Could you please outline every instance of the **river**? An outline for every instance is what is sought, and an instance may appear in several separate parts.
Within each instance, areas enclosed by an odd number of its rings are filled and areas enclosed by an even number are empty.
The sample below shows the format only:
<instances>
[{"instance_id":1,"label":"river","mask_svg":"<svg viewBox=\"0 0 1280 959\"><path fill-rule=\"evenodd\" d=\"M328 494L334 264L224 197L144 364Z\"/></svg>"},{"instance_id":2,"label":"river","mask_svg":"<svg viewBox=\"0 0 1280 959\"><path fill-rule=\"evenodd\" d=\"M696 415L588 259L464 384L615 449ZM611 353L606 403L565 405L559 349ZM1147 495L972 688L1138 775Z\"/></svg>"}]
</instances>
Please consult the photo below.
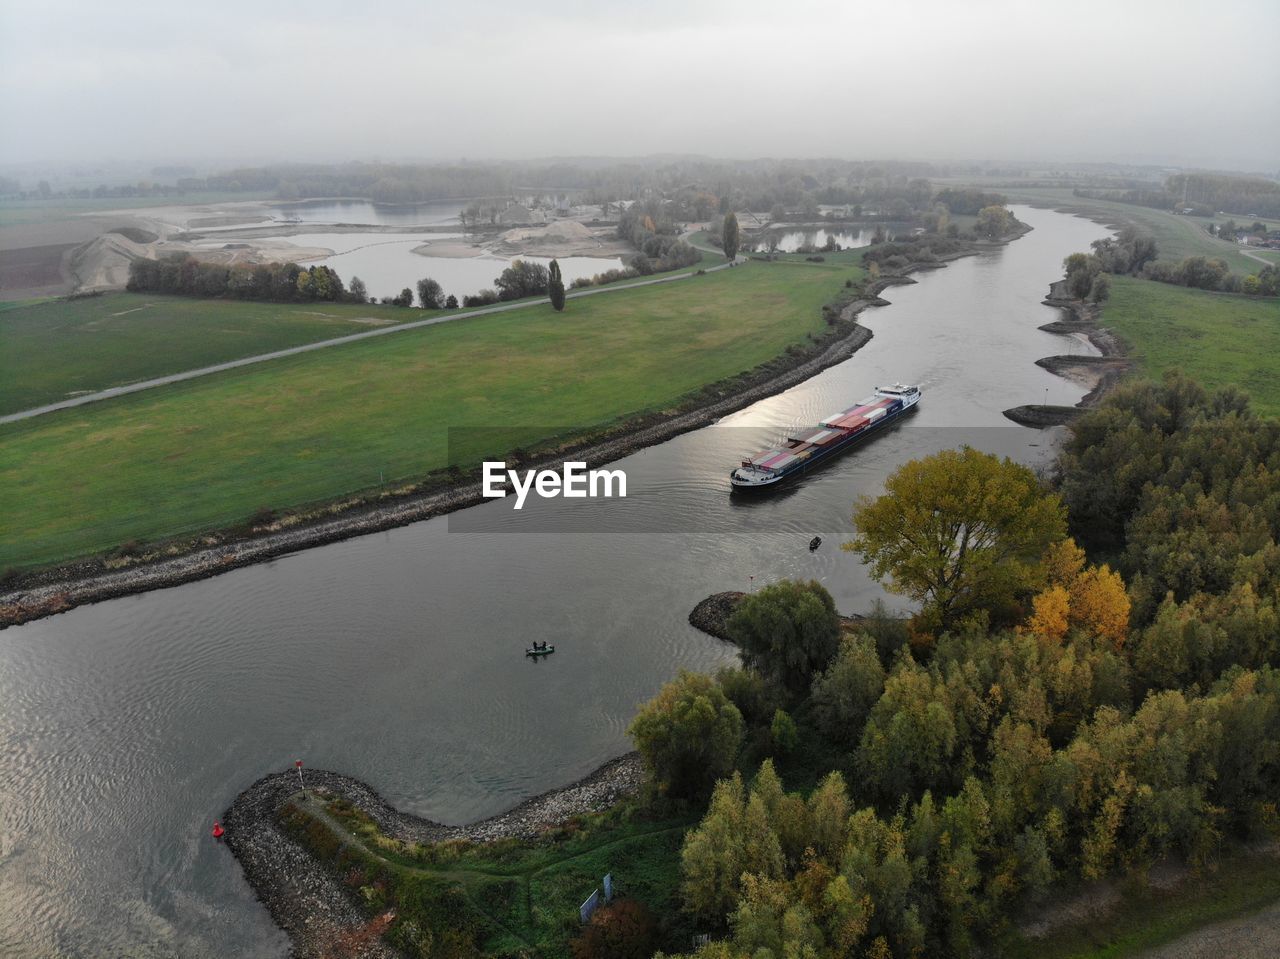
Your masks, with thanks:
<instances>
[{"instance_id":1,"label":"river","mask_svg":"<svg viewBox=\"0 0 1280 959\"><path fill-rule=\"evenodd\" d=\"M322 547L201 582L85 607L0 633L0 955L283 956L288 943L255 900L230 854L208 837L212 821L244 785L297 759L362 777L399 807L446 822L479 818L578 777L628 747L625 729L636 707L680 668L709 670L734 659L731 649L687 626L689 608L710 592L795 576L822 580L845 611L859 611L881 594L853 554L839 551L854 496L877 491L896 465L930 450L967 442L1035 462L1049 454L1049 435L1010 425L1000 411L1023 402L1074 403L1082 389L1033 365L1038 357L1093 348L1035 328L1057 314L1039 303L1066 256L1104 234L1103 227L1061 214L1019 207L1015 212L1036 230L1002 249L960 261L885 294L893 305L862 314L876 336L852 359L723 421L619 461L636 496L606 501L556 501L519 515L504 501L412 526ZM925 397L911 424L882 435L784 495L746 504L727 496L727 472L745 452L856 401L879 382L921 382ZM547 662L527 662L521 650L535 638L561 647ZM826 542L815 554L805 545L815 533Z\"/></svg>"}]
</instances>

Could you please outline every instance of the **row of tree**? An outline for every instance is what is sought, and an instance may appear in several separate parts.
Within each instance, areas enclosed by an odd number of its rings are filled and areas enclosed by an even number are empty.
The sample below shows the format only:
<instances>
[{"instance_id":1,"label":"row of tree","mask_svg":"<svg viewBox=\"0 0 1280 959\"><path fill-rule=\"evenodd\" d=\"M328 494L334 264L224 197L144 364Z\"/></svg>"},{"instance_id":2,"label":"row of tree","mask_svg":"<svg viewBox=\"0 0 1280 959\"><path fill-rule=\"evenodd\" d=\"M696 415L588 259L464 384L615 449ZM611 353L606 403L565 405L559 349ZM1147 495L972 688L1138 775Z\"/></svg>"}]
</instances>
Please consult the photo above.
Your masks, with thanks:
<instances>
[{"instance_id":1,"label":"row of tree","mask_svg":"<svg viewBox=\"0 0 1280 959\"><path fill-rule=\"evenodd\" d=\"M131 262L127 290L215 298L229 298L277 302L316 301L373 303L361 278L354 276L348 289L335 271L323 265L304 268L293 262L230 266L204 262L186 254L175 254L158 260L138 259ZM463 298L464 306L479 306L531 296L549 295L557 312L564 309L566 294L559 264L553 259L549 266L515 259L495 281L496 289ZM440 283L431 278L423 278L416 284L419 307L430 310L451 309L459 306L456 296L446 295ZM383 304L410 308L414 302L414 290L405 287L398 295L381 298Z\"/></svg>"},{"instance_id":2,"label":"row of tree","mask_svg":"<svg viewBox=\"0 0 1280 959\"><path fill-rule=\"evenodd\" d=\"M1127 226L1115 237L1093 241L1091 253L1073 253L1064 260L1066 287L1071 296L1096 302L1103 302L1109 295L1110 285L1107 275L1128 274L1162 282L1204 290L1267 296L1280 295L1280 272L1273 266L1265 266L1258 273L1241 276L1232 273L1227 263L1220 258L1195 255L1187 257L1176 263L1158 260L1158 250L1155 240Z\"/></svg>"},{"instance_id":3,"label":"row of tree","mask_svg":"<svg viewBox=\"0 0 1280 959\"><path fill-rule=\"evenodd\" d=\"M188 254L176 254L158 259L137 259L131 262L126 288L130 291L282 302L319 300L367 302L364 285L354 278L349 291L337 273L326 266L304 268L295 263L276 263L228 266L200 261Z\"/></svg>"},{"instance_id":4,"label":"row of tree","mask_svg":"<svg viewBox=\"0 0 1280 959\"><path fill-rule=\"evenodd\" d=\"M1189 210L1195 215L1212 216L1221 211L1257 216L1280 217L1280 183L1261 177L1204 173L1169 175L1162 188L1144 185L1118 190L1085 189L1077 188L1072 191L1078 196L1116 201L1166 210Z\"/></svg>"}]
</instances>

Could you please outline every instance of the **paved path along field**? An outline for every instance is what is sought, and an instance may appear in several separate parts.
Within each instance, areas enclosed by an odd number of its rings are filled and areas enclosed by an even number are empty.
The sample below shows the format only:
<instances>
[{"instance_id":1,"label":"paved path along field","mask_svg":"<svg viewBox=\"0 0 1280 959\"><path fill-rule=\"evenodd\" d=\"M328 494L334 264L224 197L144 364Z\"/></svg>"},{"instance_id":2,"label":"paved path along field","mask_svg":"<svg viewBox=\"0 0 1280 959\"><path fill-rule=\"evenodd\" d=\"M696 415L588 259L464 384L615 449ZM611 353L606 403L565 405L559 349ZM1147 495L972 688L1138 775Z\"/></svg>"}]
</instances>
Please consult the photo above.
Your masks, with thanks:
<instances>
[{"instance_id":1,"label":"paved path along field","mask_svg":"<svg viewBox=\"0 0 1280 959\"><path fill-rule=\"evenodd\" d=\"M546 300L521 301L428 318L347 335L159 377L70 398L49 404L0 416L0 424L23 420L60 410L72 408L243 367L339 345L457 320L521 309ZM618 285L586 289L568 293L567 298L572 299L682 280L694 276L698 266L686 272ZM723 270L732 264L724 263L702 270L707 273Z\"/></svg>"}]
</instances>

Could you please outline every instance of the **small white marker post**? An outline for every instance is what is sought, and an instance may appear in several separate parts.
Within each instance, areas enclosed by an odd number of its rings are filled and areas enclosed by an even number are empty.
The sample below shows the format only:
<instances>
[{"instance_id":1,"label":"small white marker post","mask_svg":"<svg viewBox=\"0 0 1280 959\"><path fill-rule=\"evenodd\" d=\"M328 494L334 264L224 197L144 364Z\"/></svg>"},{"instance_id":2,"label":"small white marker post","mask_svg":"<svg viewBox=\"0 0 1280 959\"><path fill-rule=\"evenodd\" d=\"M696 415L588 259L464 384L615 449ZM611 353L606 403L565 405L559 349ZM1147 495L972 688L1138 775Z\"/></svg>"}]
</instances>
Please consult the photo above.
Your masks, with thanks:
<instances>
[{"instance_id":1,"label":"small white marker post","mask_svg":"<svg viewBox=\"0 0 1280 959\"><path fill-rule=\"evenodd\" d=\"M302 769L303 765L302 760L298 759L295 762L295 767L297 771L301 790L303 798L305 798L305 784L303 778L303 773Z\"/></svg>"}]
</instances>

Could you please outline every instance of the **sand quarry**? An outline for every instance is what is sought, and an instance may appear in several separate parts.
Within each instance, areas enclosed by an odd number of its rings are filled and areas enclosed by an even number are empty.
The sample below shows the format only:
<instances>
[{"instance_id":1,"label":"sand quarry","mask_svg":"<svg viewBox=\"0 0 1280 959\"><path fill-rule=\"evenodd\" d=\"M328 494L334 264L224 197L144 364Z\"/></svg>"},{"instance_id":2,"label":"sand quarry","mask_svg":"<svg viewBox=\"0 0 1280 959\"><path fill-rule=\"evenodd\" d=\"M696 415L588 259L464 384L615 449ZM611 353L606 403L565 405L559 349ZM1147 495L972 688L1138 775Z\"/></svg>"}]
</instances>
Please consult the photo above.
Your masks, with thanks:
<instances>
[{"instance_id":1,"label":"sand quarry","mask_svg":"<svg viewBox=\"0 0 1280 959\"><path fill-rule=\"evenodd\" d=\"M291 244L287 236L314 232L456 233L459 227L421 227L280 223L264 203L252 201L199 205L179 205L95 212L44 223L18 224L0 229L0 297L11 299L124 288L131 261L141 258L154 259L177 253L189 254L203 261L234 265L280 261L315 262L335 253L329 248ZM506 257L529 255L556 257L581 256L616 257L635 252L614 237L613 224L586 224L585 217L559 219L545 225L485 230L464 238L446 237L421 243L412 252L431 257L467 258L491 255Z\"/></svg>"}]
</instances>

